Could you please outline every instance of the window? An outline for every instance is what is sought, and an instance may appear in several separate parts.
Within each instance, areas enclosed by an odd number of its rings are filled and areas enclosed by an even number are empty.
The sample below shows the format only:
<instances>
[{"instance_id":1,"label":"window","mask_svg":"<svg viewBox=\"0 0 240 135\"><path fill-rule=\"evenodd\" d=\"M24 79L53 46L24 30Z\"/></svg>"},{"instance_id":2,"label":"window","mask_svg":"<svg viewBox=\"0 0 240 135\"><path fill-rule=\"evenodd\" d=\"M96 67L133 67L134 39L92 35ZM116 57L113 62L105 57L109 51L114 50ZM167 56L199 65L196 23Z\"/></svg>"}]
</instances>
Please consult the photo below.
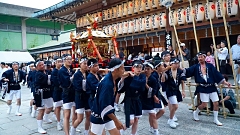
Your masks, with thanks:
<instances>
[{"instance_id":1,"label":"window","mask_svg":"<svg viewBox=\"0 0 240 135\"><path fill-rule=\"evenodd\" d=\"M21 31L21 26L15 25L10 25L9 23L8 28L8 30Z\"/></svg>"},{"instance_id":2,"label":"window","mask_svg":"<svg viewBox=\"0 0 240 135\"><path fill-rule=\"evenodd\" d=\"M7 24L0 24L0 29L7 30L8 28L7 29Z\"/></svg>"}]
</instances>

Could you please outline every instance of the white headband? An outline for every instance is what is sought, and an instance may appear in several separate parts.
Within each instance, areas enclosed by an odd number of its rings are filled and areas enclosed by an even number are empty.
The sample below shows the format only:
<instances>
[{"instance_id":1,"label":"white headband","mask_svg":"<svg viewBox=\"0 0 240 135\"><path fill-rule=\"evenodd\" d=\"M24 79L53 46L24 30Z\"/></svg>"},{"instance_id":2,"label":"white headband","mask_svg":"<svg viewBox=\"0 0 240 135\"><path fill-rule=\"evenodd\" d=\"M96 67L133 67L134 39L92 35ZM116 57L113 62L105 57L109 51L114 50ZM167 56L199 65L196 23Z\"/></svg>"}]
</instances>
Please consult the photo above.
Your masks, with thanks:
<instances>
[{"instance_id":1,"label":"white headband","mask_svg":"<svg viewBox=\"0 0 240 135\"><path fill-rule=\"evenodd\" d=\"M124 64L125 60L123 60L120 64L115 66L108 70L112 71L111 72L115 70L116 69L117 69Z\"/></svg>"},{"instance_id":2,"label":"white headband","mask_svg":"<svg viewBox=\"0 0 240 135\"><path fill-rule=\"evenodd\" d=\"M169 63L172 64L179 63L180 61L176 59L173 61Z\"/></svg>"},{"instance_id":3,"label":"white headband","mask_svg":"<svg viewBox=\"0 0 240 135\"><path fill-rule=\"evenodd\" d=\"M151 63L147 62L142 63L149 66L153 69L154 69L154 67Z\"/></svg>"},{"instance_id":4,"label":"white headband","mask_svg":"<svg viewBox=\"0 0 240 135\"><path fill-rule=\"evenodd\" d=\"M39 63L44 61L38 61L36 64L37 67Z\"/></svg>"},{"instance_id":5,"label":"white headband","mask_svg":"<svg viewBox=\"0 0 240 135\"><path fill-rule=\"evenodd\" d=\"M32 64L28 65L30 66L34 66L33 62Z\"/></svg>"},{"instance_id":6,"label":"white headband","mask_svg":"<svg viewBox=\"0 0 240 135\"><path fill-rule=\"evenodd\" d=\"M90 68L94 66L94 64L97 64L92 62L91 63L88 67Z\"/></svg>"},{"instance_id":7,"label":"white headband","mask_svg":"<svg viewBox=\"0 0 240 135\"><path fill-rule=\"evenodd\" d=\"M138 63L135 64L131 67L136 67L140 65L143 66L142 64L136 64Z\"/></svg>"},{"instance_id":8,"label":"white headband","mask_svg":"<svg viewBox=\"0 0 240 135\"><path fill-rule=\"evenodd\" d=\"M165 63L162 62L158 63L155 67L156 69L159 65L163 65Z\"/></svg>"},{"instance_id":9,"label":"white headband","mask_svg":"<svg viewBox=\"0 0 240 135\"><path fill-rule=\"evenodd\" d=\"M73 58L69 55L65 57L63 57L63 60L66 60L68 58Z\"/></svg>"},{"instance_id":10,"label":"white headband","mask_svg":"<svg viewBox=\"0 0 240 135\"><path fill-rule=\"evenodd\" d=\"M84 63L82 62L89 60L86 58L82 58L79 63Z\"/></svg>"}]
</instances>

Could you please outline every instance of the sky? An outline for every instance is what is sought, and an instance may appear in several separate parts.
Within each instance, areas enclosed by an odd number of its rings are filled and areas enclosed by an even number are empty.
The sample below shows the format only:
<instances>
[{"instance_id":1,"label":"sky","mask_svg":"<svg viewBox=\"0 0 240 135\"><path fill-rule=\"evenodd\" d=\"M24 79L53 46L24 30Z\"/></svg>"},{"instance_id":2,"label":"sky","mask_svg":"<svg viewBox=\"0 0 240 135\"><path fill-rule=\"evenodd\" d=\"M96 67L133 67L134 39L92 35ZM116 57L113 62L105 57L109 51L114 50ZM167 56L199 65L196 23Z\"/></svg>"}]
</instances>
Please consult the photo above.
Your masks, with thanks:
<instances>
[{"instance_id":1,"label":"sky","mask_svg":"<svg viewBox=\"0 0 240 135\"><path fill-rule=\"evenodd\" d=\"M0 0L0 2L5 3L17 5L28 7L30 7L40 9L44 9L60 2L64 0Z\"/></svg>"}]
</instances>

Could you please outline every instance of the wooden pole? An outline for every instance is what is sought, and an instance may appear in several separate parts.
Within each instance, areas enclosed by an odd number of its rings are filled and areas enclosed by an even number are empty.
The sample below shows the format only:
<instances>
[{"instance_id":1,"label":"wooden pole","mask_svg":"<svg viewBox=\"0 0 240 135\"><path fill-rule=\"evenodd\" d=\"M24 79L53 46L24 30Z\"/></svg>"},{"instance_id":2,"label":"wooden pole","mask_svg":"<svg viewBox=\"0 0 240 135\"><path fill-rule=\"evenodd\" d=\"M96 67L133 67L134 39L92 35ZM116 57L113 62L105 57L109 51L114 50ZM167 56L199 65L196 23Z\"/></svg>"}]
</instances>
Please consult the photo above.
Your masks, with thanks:
<instances>
[{"instance_id":1,"label":"wooden pole","mask_svg":"<svg viewBox=\"0 0 240 135\"><path fill-rule=\"evenodd\" d=\"M192 2L191 1L193 0L189 0L190 6L190 13L193 21L193 25L195 40L196 42L197 52L199 52L199 47L197 35L196 30L195 21L195 17L193 13L192 12Z\"/></svg>"},{"instance_id":2,"label":"wooden pole","mask_svg":"<svg viewBox=\"0 0 240 135\"><path fill-rule=\"evenodd\" d=\"M230 61L231 61L233 65L231 66L232 68L234 78L234 82L237 87L238 85L238 83L236 79L236 75L234 71L234 64L235 64L232 57L232 52L231 48L230 43L229 35L226 21L225 10L223 7L223 5L225 2L225 0L220 1L222 2L220 8L221 6L222 12L224 14L222 14L224 22L225 31L227 40L228 46L230 57ZM238 88L236 89L237 95L238 103L240 103L239 95ZM240 104L238 104L239 106L240 109Z\"/></svg>"},{"instance_id":3,"label":"wooden pole","mask_svg":"<svg viewBox=\"0 0 240 135\"><path fill-rule=\"evenodd\" d=\"M215 36L213 27L212 20L208 9L207 11L207 15L208 13L211 28L212 38L215 52L214 50L214 58L215 56L217 70L220 71L219 68L219 64L217 55L216 51L217 52L216 44L215 40ZM222 100L223 98L222 88L220 84L220 91ZM224 117L226 117L225 113L226 115L225 110L225 106L223 102L223 104L222 107L223 105ZM210 1L206 0L208 6L209 6L209 2Z\"/></svg>"}]
</instances>

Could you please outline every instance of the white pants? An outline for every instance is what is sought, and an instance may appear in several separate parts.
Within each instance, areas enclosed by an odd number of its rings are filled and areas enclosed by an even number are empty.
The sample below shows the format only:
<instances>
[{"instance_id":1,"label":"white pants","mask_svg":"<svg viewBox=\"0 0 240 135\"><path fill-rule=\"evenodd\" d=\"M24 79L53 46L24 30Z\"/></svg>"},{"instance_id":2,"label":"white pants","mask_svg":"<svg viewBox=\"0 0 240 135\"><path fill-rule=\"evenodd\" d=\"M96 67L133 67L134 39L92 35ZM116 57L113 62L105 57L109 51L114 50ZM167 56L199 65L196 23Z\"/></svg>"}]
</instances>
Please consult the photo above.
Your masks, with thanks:
<instances>
[{"instance_id":1,"label":"white pants","mask_svg":"<svg viewBox=\"0 0 240 135\"><path fill-rule=\"evenodd\" d=\"M13 97L15 94L16 98L17 99L21 99L21 90L10 90L10 93L7 93L7 100L13 100Z\"/></svg>"},{"instance_id":2,"label":"white pants","mask_svg":"<svg viewBox=\"0 0 240 135\"><path fill-rule=\"evenodd\" d=\"M74 111L78 114L84 114L85 111L88 112L92 111L89 109L85 110L84 108L79 108L81 109L77 109Z\"/></svg>"},{"instance_id":3,"label":"white pants","mask_svg":"<svg viewBox=\"0 0 240 135\"><path fill-rule=\"evenodd\" d=\"M104 128L109 131L110 130L114 129L115 128L116 128L115 124L112 120L104 124L97 124L91 123L91 132L97 135L102 135L102 133L104 129Z\"/></svg>"},{"instance_id":4,"label":"white pants","mask_svg":"<svg viewBox=\"0 0 240 135\"><path fill-rule=\"evenodd\" d=\"M155 109L151 110L142 110L142 114L144 115L152 113L155 113L156 115L156 113Z\"/></svg>"},{"instance_id":5,"label":"white pants","mask_svg":"<svg viewBox=\"0 0 240 135\"><path fill-rule=\"evenodd\" d=\"M177 98L174 94L174 96L169 97L169 103L172 104L178 104Z\"/></svg>"},{"instance_id":6,"label":"white pants","mask_svg":"<svg viewBox=\"0 0 240 135\"><path fill-rule=\"evenodd\" d=\"M238 64L234 64L234 70L236 77L237 84L238 82L240 86L240 73L239 75L238 71L240 67ZM236 85L236 84L235 83L235 85Z\"/></svg>"},{"instance_id":7,"label":"white pants","mask_svg":"<svg viewBox=\"0 0 240 135\"><path fill-rule=\"evenodd\" d=\"M63 100L61 100L57 102L54 102L54 107L57 108L55 107L59 107L63 106Z\"/></svg>"},{"instance_id":8,"label":"white pants","mask_svg":"<svg viewBox=\"0 0 240 135\"><path fill-rule=\"evenodd\" d=\"M38 107L38 109L52 108L53 106L53 99L52 98L48 98L46 99L42 99L43 107Z\"/></svg>"},{"instance_id":9,"label":"white pants","mask_svg":"<svg viewBox=\"0 0 240 135\"><path fill-rule=\"evenodd\" d=\"M210 93L200 93L200 98L202 102L209 102L210 98L211 99L213 103L214 102L220 101L219 100L217 92L214 92Z\"/></svg>"},{"instance_id":10,"label":"white pants","mask_svg":"<svg viewBox=\"0 0 240 135\"><path fill-rule=\"evenodd\" d=\"M70 102L68 103L64 103L63 105L63 109L70 109L75 106L76 106L75 103L76 102Z\"/></svg>"}]
</instances>

